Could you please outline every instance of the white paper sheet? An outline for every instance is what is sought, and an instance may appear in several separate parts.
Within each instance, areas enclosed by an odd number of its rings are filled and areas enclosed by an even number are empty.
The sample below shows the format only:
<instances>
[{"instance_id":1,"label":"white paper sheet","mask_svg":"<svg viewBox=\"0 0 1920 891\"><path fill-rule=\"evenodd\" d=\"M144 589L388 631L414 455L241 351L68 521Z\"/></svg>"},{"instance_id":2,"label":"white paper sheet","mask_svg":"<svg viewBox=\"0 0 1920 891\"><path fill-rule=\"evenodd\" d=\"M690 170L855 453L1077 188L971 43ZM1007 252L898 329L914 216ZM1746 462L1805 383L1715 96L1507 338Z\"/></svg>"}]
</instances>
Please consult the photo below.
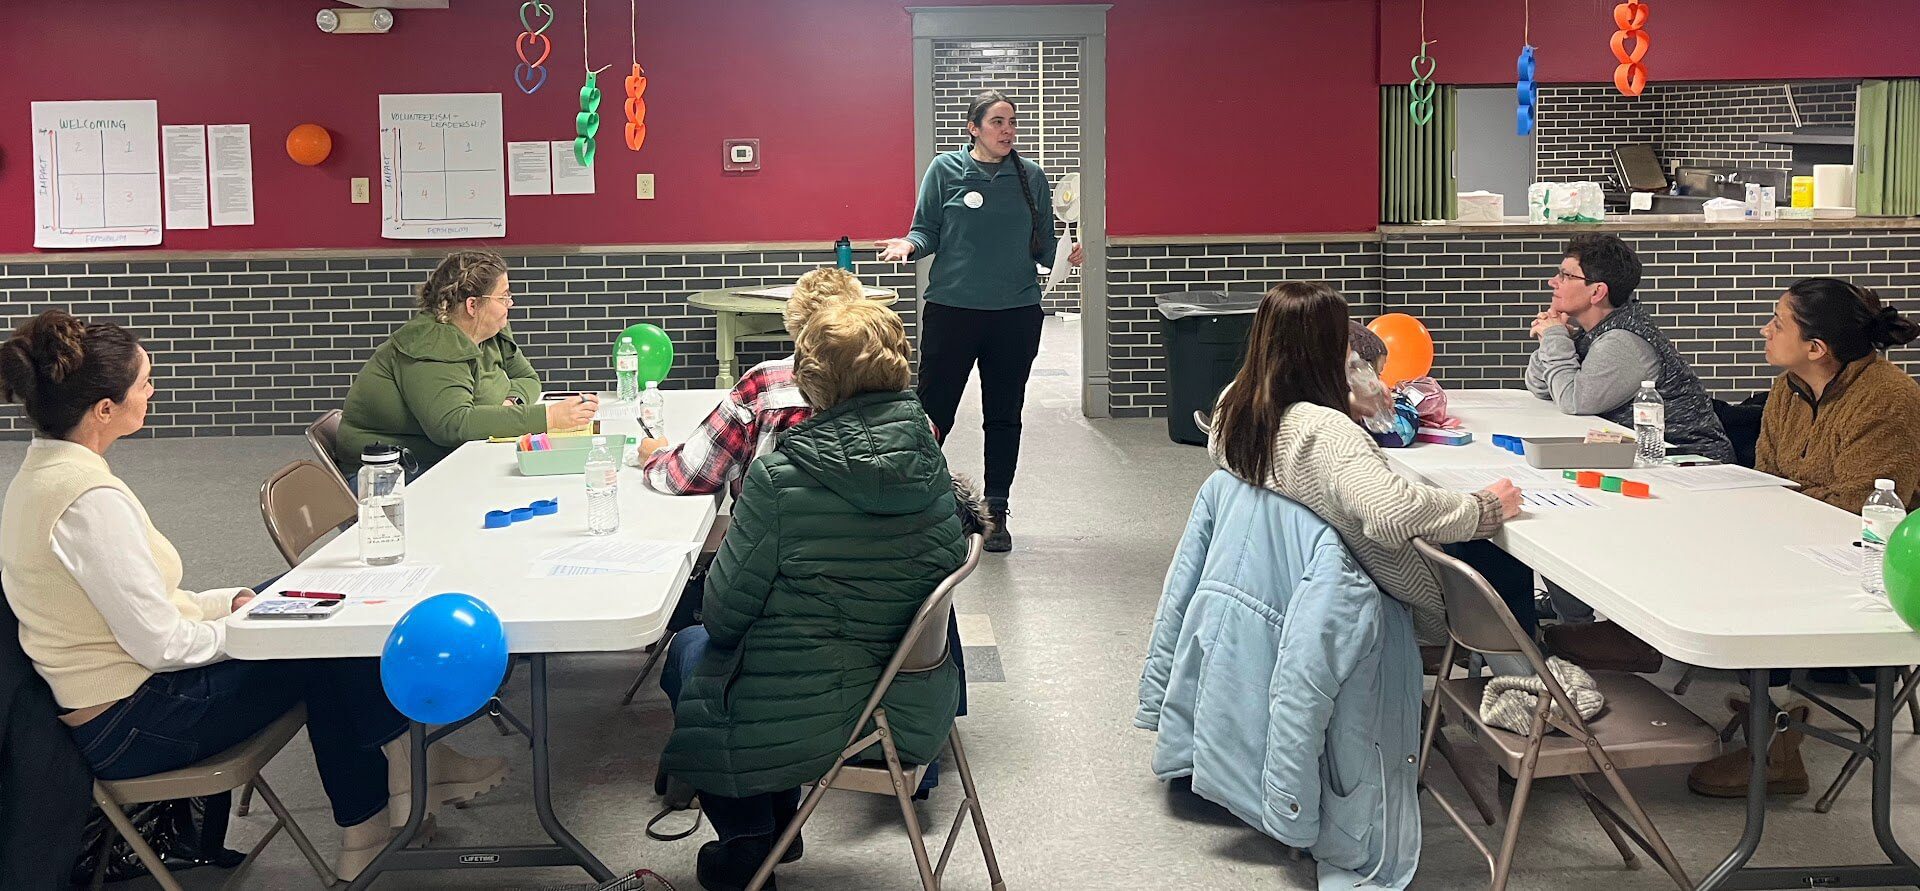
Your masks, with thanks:
<instances>
[{"instance_id":1,"label":"white paper sheet","mask_svg":"<svg viewBox=\"0 0 1920 891\"><path fill-rule=\"evenodd\" d=\"M530 577L554 577L560 575L586 574L577 570L602 570L643 573L674 571L698 545L698 543L625 539L605 537L587 539L549 549L538 556L529 573Z\"/></svg>"},{"instance_id":2,"label":"white paper sheet","mask_svg":"<svg viewBox=\"0 0 1920 891\"><path fill-rule=\"evenodd\" d=\"M507 143L509 177L508 184L508 194L513 196L528 195L552 195L552 155L549 142L543 141Z\"/></svg>"},{"instance_id":3,"label":"white paper sheet","mask_svg":"<svg viewBox=\"0 0 1920 891\"><path fill-rule=\"evenodd\" d=\"M451 239L499 237L506 235L506 179L501 101L498 93L461 94L388 94L379 96L383 237L397 239Z\"/></svg>"},{"instance_id":4,"label":"white paper sheet","mask_svg":"<svg viewBox=\"0 0 1920 891\"><path fill-rule=\"evenodd\" d=\"M254 225L254 183L250 139L250 125L246 124L207 125L207 152L210 170L211 194L211 221L214 226Z\"/></svg>"},{"instance_id":5,"label":"white paper sheet","mask_svg":"<svg viewBox=\"0 0 1920 891\"><path fill-rule=\"evenodd\" d=\"M207 171L206 128L201 125L169 125L162 128L163 150L162 160L165 185L165 227L169 229L205 229L209 227L209 188Z\"/></svg>"},{"instance_id":6,"label":"white paper sheet","mask_svg":"<svg viewBox=\"0 0 1920 891\"><path fill-rule=\"evenodd\" d=\"M550 142L552 174L553 181L552 192L556 195L581 194L593 194L596 188L593 167L581 165L573 152L573 140L563 140Z\"/></svg>"},{"instance_id":7,"label":"white paper sheet","mask_svg":"<svg viewBox=\"0 0 1920 891\"><path fill-rule=\"evenodd\" d=\"M35 216L35 248L104 248L160 244L163 220L157 103L153 100L33 102L30 109L33 132L32 169Z\"/></svg>"},{"instance_id":8,"label":"white paper sheet","mask_svg":"<svg viewBox=\"0 0 1920 891\"><path fill-rule=\"evenodd\" d=\"M401 599L418 596L439 570L438 565L416 565L402 564L393 566L341 568L295 568L282 577L274 586L275 590L321 591L344 594L349 600L380 599Z\"/></svg>"},{"instance_id":9,"label":"white paper sheet","mask_svg":"<svg viewBox=\"0 0 1920 891\"><path fill-rule=\"evenodd\" d=\"M1522 493L1523 509L1529 512L1566 510L1573 509L1600 509L1606 506L1576 491L1536 490L1529 490Z\"/></svg>"},{"instance_id":10,"label":"white paper sheet","mask_svg":"<svg viewBox=\"0 0 1920 891\"><path fill-rule=\"evenodd\" d=\"M790 299L795 291L795 285L784 285L751 290L746 290L735 292L742 296L753 296L784 300ZM863 286L863 295L869 298L879 298L892 296L893 292L882 289L867 286Z\"/></svg>"},{"instance_id":11,"label":"white paper sheet","mask_svg":"<svg viewBox=\"0 0 1920 891\"><path fill-rule=\"evenodd\" d=\"M1789 546L1789 550L1806 558L1833 572L1851 578L1857 578L1861 570L1862 549L1854 544L1845 545Z\"/></svg>"},{"instance_id":12,"label":"white paper sheet","mask_svg":"<svg viewBox=\"0 0 1920 891\"><path fill-rule=\"evenodd\" d=\"M1797 484L1790 480L1738 465L1706 465L1702 466L1653 468L1622 471L1617 474L1626 478L1647 482L1652 486L1671 486L1690 491L1715 491L1748 488L1760 488L1780 486L1797 488Z\"/></svg>"},{"instance_id":13,"label":"white paper sheet","mask_svg":"<svg viewBox=\"0 0 1920 891\"><path fill-rule=\"evenodd\" d=\"M1501 479L1507 479L1523 490L1548 489L1569 489L1577 487L1574 482L1565 479L1555 471L1545 471L1524 464L1498 465L1438 468L1422 470L1430 485L1455 491L1470 492L1482 489Z\"/></svg>"}]
</instances>

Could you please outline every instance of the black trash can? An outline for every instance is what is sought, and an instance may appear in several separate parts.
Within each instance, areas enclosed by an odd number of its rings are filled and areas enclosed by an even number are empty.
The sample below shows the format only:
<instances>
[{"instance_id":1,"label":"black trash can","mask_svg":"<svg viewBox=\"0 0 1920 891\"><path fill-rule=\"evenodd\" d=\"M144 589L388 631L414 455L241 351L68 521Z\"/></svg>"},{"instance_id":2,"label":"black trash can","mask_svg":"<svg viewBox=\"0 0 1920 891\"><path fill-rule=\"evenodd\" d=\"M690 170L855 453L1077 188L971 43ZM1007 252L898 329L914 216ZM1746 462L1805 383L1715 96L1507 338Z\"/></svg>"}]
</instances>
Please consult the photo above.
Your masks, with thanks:
<instances>
[{"instance_id":1,"label":"black trash can","mask_svg":"<svg viewBox=\"0 0 1920 891\"><path fill-rule=\"evenodd\" d=\"M1162 339L1166 349L1169 380L1168 430L1172 441L1203 446L1208 438L1195 422L1194 411L1211 412L1220 391L1234 378L1244 360L1246 345L1254 314L1264 295L1250 292L1190 291L1156 296L1156 306L1162 316Z\"/></svg>"}]
</instances>

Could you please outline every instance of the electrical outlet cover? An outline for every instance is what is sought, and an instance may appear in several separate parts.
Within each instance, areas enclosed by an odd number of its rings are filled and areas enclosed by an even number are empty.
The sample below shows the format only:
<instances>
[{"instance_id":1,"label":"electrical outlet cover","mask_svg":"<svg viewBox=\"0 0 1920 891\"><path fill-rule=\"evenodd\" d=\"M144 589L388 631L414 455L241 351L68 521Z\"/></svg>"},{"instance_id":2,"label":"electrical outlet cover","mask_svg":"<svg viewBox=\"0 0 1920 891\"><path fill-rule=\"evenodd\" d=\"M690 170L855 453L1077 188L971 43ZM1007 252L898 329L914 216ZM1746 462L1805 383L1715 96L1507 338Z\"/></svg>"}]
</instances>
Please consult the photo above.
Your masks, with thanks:
<instances>
[{"instance_id":1,"label":"electrical outlet cover","mask_svg":"<svg viewBox=\"0 0 1920 891\"><path fill-rule=\"evenodd\" d=\"M641 200L655 199L655 189L654 174L648 173L638 173L636 177L636 199Z\"/></svg>"},{"instance_id":2,"label":"electrical outlet cover","mask_svg":"<svg viewBox=\"0 0 1920 891\"><path fill-rule=\"evenodd\" d=\"M370 178L364 177L356 177L351 179L351 202L355 204L365 204L370 203Z\"/></svg>"}]
</instances>

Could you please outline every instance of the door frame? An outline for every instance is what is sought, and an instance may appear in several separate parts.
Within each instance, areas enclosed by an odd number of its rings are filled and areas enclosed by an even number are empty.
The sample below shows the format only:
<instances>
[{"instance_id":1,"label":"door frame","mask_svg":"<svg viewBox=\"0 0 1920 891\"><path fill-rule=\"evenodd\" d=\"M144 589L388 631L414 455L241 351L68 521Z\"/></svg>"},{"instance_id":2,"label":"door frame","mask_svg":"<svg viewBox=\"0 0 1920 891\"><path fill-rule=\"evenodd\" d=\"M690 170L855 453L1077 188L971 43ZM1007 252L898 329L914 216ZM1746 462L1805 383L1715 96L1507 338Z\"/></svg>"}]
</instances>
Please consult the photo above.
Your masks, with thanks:
<instances>
[{"instance_id":1,"label":"door frame","mask_svg":"<svg viewBox=\"0 0 1920 891\"><path fill-rule=\"evenodd\" d=\"M1082 98L1081 217L1077 233L1086 257L1079 274L1082 360L1082 412L1089 418L1106 418L1111 414L1111 378L1108 358L1107 235L1106 193L1107 17L1111 4L937 7L907 7L912 23L915 105L914 110L916 174L924 172L936 156L936 113L933 83L934 43L939 40L996 39L1070 39L1080 41ZM930 258L916 262L917 291L923 308Z\"/></svg>"}]
</instances>

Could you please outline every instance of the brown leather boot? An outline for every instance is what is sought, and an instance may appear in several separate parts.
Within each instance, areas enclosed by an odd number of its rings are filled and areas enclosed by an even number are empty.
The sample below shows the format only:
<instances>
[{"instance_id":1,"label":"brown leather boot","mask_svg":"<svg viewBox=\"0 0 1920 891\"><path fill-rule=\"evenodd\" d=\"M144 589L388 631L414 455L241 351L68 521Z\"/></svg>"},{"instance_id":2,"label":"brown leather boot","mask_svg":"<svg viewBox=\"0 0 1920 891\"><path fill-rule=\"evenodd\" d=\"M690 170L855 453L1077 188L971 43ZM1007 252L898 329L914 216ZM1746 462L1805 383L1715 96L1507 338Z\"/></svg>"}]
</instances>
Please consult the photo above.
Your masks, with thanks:
<instances>
[{"instance_id":1,"label":"brown leather boot","mask_svg":"<svg viewBox=\"0 0 1920 891\"><path fill-rule=\"evenodd\" d=\"M1695 766L1689 775L1688 784L1693 792L1705 796L1723 798L1743 798L1747 795L1751 766L1751 754L1748 747L1742 747ZM1809 792L1810 780L1799 749L1805 733L1795 728L1775 733L1768 753L1766 793L1770 795L1795 795ZM1789 707L1790 718L1797 722L1807 721L1810 712L1809 705L1799 704ZM1735 701L1730 703L1742 727L1746 725L1747 703Z\"/></svg>"}]
</instances>

